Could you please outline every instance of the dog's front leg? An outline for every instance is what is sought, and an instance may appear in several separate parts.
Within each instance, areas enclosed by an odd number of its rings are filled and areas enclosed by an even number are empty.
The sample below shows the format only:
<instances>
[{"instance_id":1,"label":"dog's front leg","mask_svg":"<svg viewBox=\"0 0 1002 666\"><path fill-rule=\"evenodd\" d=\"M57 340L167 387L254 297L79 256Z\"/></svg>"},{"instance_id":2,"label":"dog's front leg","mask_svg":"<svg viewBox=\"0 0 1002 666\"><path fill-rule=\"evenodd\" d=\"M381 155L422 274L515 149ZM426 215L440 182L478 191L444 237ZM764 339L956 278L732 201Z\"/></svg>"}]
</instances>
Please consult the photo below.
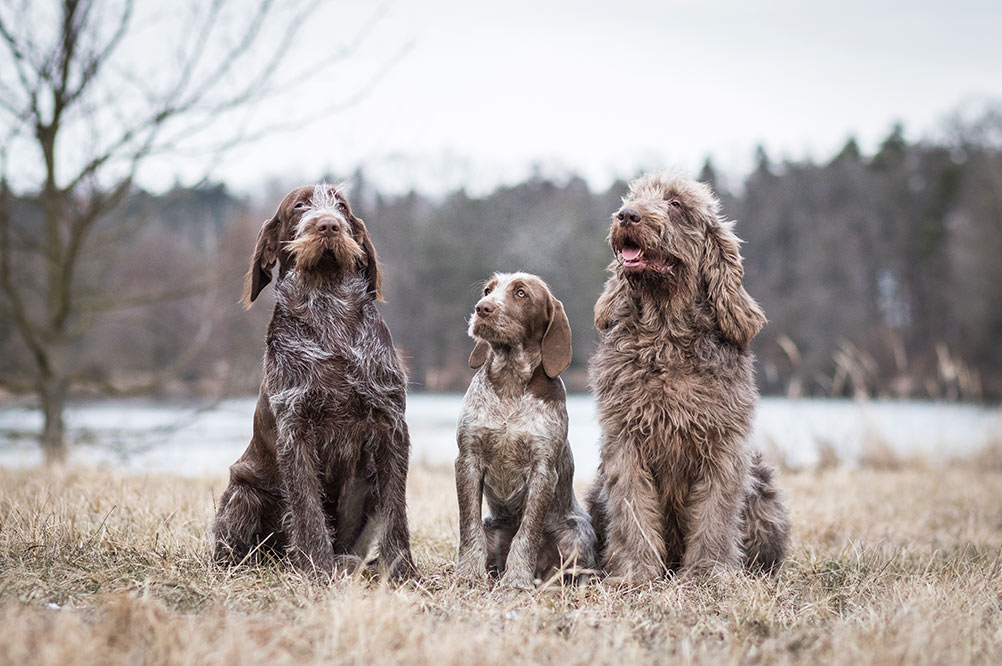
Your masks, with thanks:
<instances>
[{"instance_id":1,"label":"dog's front leg","mask_svg":"<svg viewBox=\"0 0 1002 666\"><path fill-rule=\"evenodd\" d=\"M523 589L533 589L535 571L542 534L543 523L550 506L556 485L557 477L553 460L549 458L541 458L535 464L530 476L524 511L521 522L512 542L501 581L501 586Z\"/></svg>"},{"instance_id":2,"label":"dog's front leg","mask_svg":"<svg viewBox=\"0 0 1002 666\"><path fill-rule=\"evenodd\" d=\"M410 442L406 423L401 420L383 441L383 445L376 459L380 508L384 529L379 545L379 559L392 579L402 579L418 575L410 548L410 540L406 506L406 487L409 464Z\"/></svg>"},{"instance_id":3,"label":"dog's front leg","mask_svg":"<svg viewBox=\"0 0 1002 666\"><path fill-rule=\"evenodd\" d=\"M663 512L650 474L642 464L632 442L622 442L614 448L607 443L605 447L610 453L604 463L605 492L608 527L604 566L611 577L632 584L642 583L657 579L665 573L665 542L661 528Z\"/></svg>"},{"instance_id":4,"label":"dog's front leg","mask_svg":"<svg viewBox=\"0 0 1002 666\"><path fill-rule=\"evenodd\" d=\"M295 417L279 419L277 449L285 509L284 521L287 527L289 538L289 555L294 565L302 571L316 575L333 573L335 562L332 543L324 513L322 491L318 472L317 447L314 437L303 428L293 427L291 423Z\"/></svg>"},{"instance_id":5,"label":"dog's front leg","mask_svg":"<svg viewBox=\"0 0 1002 666\"><path fill-rule=\"evenodd\" d=\"M482 579L486 574L486 560L487 556L486 539L482 519L483 471L475 458L460 440L460 453L455 462L455 476L460 517L460 540L456 568L457 574L461 577L473 580Z\"/></svg>"},{"instance_id":6,"label":"dog's front leg","mask_svg":"<svg viewBox=\"0 0 1002 666\"><path fill-rule=\"evenodd\" d=\"M695 482L690 492L688 505L689 525L685 540L685 552L681 568L685 575L703 577L727 573L740 567L742 555L741 550L742 538L740 512L747 467L740 456L731 456L729 461L734 463L723 466L707 466L703 476Z\"/></svg>"}]
</instances>

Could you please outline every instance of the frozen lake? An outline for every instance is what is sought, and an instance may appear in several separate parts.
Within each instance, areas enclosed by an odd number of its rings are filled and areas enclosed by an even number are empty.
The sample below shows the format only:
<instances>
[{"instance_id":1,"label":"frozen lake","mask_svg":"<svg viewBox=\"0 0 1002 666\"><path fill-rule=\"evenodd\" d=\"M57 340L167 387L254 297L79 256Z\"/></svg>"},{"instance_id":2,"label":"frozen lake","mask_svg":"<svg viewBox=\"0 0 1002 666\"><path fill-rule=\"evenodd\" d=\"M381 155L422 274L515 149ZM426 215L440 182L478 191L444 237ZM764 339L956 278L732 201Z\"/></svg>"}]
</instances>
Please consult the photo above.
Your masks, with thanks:
<instances>
[{"instance_id":1,"label":"frozen lake","mask_svg":"<svg viewBox=\"0 0 1002 666\"><path fill-rule=\"evenodd\" d=\"M964 455L1002 437L1002 409L944 403L875 401L859 403L845 400L792 400L766 397L760 401L753 439L762 449L780 451L791 466L813 465L821 447L830 448L849 464L858 458L867 442L882 442L898 453L919 452L934 460ZM73 405L66 415L72 445L70 461L90 465L108 465L134 472L167 472L194 476L220 474L240 455L250 437L254 398L226 400L210 408L146 401L106 401ZM413 394L408 399L407 417L412 438L412 461L432 465L451 465L456 453L455 430L461 395ZM18 407L0 408L0 466L37 465L42 460L36 441L25 435L41 428L41 415L36 411ZM579 478L592 477L598 464L599 429L592 398L586 395L569 396L570 439Z\"/></svg>"}]
</instances>

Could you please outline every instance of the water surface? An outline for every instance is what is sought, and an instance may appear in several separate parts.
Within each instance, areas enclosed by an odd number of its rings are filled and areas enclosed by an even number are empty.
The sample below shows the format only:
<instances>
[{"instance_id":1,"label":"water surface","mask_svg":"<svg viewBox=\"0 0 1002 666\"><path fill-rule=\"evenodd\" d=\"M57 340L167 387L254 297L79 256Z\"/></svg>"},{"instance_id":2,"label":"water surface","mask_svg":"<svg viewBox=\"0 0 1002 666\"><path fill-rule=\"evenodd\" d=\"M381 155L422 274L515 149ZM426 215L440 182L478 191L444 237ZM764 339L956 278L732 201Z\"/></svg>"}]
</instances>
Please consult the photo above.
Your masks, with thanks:
<instances>
[{"instance_id":1,"label":"water surface","mask_svg":"<svg viewBox=\"0 0 1002 666\"><path fill-rule=\"evenodd\" d=\"M823 400L792 400L766 397L760 401L752 437L754 444L798 467L815 463L821 448L829 448L851 465L868 445L886 446L898 453L920 453L934 460L963 456L1002 436L1002 410L971 405L918 402ZM67 412L67 424L72 444L70 461L93 465L109 465L132 472L167 472L188 475L222 474L248 444L256 398L227 399L209 408L143 400L111 400L73 405ZM462 396L457 394L412 394L408 399L407 418L412 439L412 461L432 465L451 465L456 454L455 429ZM12 407L0 409L0 466L38 465L42 459L36 442L26 434L40 430L42 416L35 410ZM600 432L593 399L586 394L568 396L569 435L579 478L592 477L598 465Z\"/></svg>"}]
</instances>

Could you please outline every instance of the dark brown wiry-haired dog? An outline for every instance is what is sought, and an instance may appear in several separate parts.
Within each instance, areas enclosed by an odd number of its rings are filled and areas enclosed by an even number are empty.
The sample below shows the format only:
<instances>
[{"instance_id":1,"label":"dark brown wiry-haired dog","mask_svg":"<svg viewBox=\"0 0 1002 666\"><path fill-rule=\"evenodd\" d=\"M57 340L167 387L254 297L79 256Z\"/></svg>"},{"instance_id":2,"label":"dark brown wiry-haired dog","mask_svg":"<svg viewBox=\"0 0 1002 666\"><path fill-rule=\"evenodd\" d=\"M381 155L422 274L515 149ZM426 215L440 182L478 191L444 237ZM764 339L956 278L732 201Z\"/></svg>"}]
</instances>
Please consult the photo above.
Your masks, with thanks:
<instances>
[{"instance_id":1,"label":"dark brown wiry-haired dog","mask_svg":"<svg viewBox=\"0 0 1002 666\"><path fill-rule=\"evenodd\" d=\"M571 330L563 307L540 278L524 273L496 274L487 284L470 322L470 335L478 340L468 363L478 370L465 396L457 430L459 453L455 466L460 515L460 541L456 572L465 578L482 578L487 570L501 574L502 586L531 589L535 578L546 580L564 564L572 578L576 569L592 570L595 565L595 535L588 516L575 499L573 488L574 463L567 437L568 422L561 374L571 362ZM482 501L485 496L491 513L481 524Z\"/></svg>"},{"instance_id":2,"label":"dark brown wiry-haired dog","mask_svg":"<svg viewBox=\"0 0 1002 666\"><path fill-rule=\"evenodd\" d=\"M363 221L351 213L350 205L338 188L324 184L297 188L284 197L275 215L260 231L247 276L244 298L248 306L271 280L273 267L278 263L275 309L268 329L263 378L249 448L230 469L230 483L222 495L214 524L216 560L228 564L255 558L262 549L288 554L298 569L323 576L356 568L376 540L381 568L395 578L414 573L404 497L410 444L404 416L406 378L386 327L373 302L381 298L381 275L378 259Z\"/></svg>"},{"instance_id":3,"label":"dark brown wiry-haired dog","mask_svg":"<svg viewBox=\"0 0 1002 666\"><path fill-rule=\"evenodd\" d=\"M604 569L612 576L634 583L651 580L675 570L699 576L726 572L742 565L772 572L784 559L788 539L789 515L772 481L773 472L747 442L757 396L749 343L766 321L760 308L742 286L743 271L737 237L718 213L719 204L709 187L678 173L642 176L631 183L621 209L614 214L609 239L615 255L606 286L595 307L595 323L600 333L599 346L589 365L590 382L597 399L603 438L599 475L586 500L598 536Z\"/></svg>"}]
</instances>

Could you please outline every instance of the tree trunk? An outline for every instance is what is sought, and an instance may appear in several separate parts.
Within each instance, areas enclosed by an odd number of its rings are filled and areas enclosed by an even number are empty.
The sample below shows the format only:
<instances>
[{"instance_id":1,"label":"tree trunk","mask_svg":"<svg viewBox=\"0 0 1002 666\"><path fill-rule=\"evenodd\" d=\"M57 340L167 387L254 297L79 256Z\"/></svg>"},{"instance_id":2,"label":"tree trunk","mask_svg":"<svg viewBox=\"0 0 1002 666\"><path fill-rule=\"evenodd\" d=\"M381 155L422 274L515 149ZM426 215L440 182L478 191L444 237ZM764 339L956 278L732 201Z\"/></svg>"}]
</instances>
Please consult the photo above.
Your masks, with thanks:
<instances>
[{"instance_id":1,"label":"tree trunk","mask_svg":"<svg viewBox=\"0 0 1002 666\"><path fill-rule=\"evenodd\" d=\"M66 402L66 393L65 388L59 380L46 380L39 392L44 421L41 443L44 461L47 466L64 462L68 451L65 435L64 411Z\"/></svg>"}]
</instances>

